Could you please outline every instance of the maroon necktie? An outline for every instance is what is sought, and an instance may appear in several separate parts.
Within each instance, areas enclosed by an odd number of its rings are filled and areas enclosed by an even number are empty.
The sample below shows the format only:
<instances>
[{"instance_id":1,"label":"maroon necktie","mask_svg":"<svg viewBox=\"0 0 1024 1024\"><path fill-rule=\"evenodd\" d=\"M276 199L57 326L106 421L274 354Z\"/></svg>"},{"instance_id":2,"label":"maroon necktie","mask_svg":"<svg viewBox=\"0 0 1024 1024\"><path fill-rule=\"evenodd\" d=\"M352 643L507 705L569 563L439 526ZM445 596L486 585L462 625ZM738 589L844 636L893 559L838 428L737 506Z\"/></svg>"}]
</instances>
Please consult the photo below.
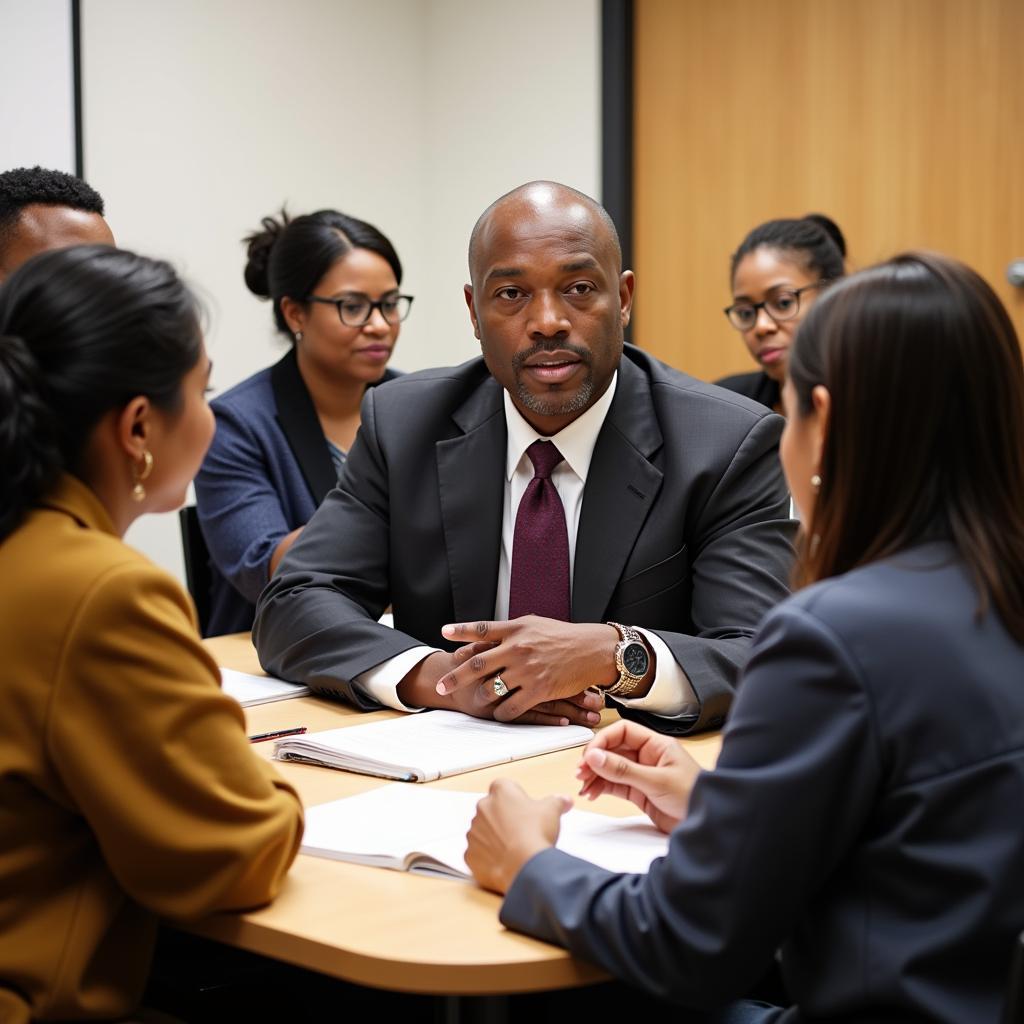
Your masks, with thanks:
<instances>
[{"instance_id":1,"label":"maroon necktie","mask_svg":"<svg viewBox=\"0 0 1024 1024\"><path fill-rule=\"evenodd\" d=\"M535 475L525 490L517 512L514 532L509 600L509 619L531 614L567 621L571 619L568 540L565 515L561 500L550 477L553 470L564 458L552 442L537 440L528 447L527 453L534 467Z\"/></svg>"}]
</instances>

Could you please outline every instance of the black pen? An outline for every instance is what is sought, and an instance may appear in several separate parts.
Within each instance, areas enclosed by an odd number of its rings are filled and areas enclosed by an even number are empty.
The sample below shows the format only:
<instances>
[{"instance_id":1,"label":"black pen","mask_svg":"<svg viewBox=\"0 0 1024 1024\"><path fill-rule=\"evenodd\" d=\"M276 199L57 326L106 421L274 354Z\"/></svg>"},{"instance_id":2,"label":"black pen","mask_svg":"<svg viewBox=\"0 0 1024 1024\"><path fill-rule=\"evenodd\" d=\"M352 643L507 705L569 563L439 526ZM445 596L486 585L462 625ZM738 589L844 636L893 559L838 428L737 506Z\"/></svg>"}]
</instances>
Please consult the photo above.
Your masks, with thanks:
<instances>
[{"instance_id":1,"label":"black pen","mask_svg":"<svg viewBox=\"0 0 1024 1024\"><path fill-rule=\"evenodd\" d=\"M275 739L287 736L302 734L307 733L307 727L302 726L252 735L248 737L251 742L258 742Z\"/></svg>"}]
</instances>

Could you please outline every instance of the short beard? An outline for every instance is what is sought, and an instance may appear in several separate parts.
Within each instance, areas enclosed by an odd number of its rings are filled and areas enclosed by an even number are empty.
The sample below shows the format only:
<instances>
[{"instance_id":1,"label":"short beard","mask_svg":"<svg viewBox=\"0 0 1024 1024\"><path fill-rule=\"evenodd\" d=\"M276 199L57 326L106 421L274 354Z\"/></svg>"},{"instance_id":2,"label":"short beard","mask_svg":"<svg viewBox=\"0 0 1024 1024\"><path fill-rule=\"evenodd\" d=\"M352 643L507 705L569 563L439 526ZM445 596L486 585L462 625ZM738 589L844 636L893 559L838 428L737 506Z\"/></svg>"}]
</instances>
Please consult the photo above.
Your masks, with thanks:
<instances>
[{"instance_id":1,"label":"short beard","mask_svg":"<svg viewBox=\"0 0 1024 1024\"><path fill-rule=\"evenodd\" d=\"M591 353L584 348L562 342L557 342L546 345L537 345L513 357L512 364L516 385L516 396L523 407L538 415L549 417L572 415L583 412L591 403L594 393L594 384ZM545 351L565 350L577 355L587 368L587 374L575 393L569 396L563 396L556 393L549 398L530 391L522 380L521 371L527 359ZM559 385L551 385L554 390Z\"/></svg>"}]
</instances>

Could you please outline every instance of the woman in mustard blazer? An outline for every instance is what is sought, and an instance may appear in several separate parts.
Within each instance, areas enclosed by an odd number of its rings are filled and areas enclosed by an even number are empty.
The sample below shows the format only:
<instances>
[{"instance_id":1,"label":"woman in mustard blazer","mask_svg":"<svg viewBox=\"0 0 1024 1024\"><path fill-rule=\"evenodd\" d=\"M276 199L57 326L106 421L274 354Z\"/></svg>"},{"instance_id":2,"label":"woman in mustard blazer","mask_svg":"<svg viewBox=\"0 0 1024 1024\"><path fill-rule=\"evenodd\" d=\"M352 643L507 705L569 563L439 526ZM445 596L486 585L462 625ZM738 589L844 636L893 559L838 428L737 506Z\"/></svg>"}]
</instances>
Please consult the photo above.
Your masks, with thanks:
<instances>
[{"instance_id":1,"label":"woman in mustard blazer","mask_svg":"<svg viewBox=\"0 0 1024 1024\"><path fill-rule=\"evenodd\" d=\"M295 792L250 750L239 705L220 691L218 669L199 643L192 606L176 582L120 540L138 515L178 507L213 435L213 420L204 395L209 373L195 302L169 265L100 245L41 254L24 265L0 288L0 646L4 664L0 684L0 1021L121 1017L136 1008L146 979L159 916L179 920L262 904L273 897L298 848L303 821Z\"/></svg>"}]
</instances>

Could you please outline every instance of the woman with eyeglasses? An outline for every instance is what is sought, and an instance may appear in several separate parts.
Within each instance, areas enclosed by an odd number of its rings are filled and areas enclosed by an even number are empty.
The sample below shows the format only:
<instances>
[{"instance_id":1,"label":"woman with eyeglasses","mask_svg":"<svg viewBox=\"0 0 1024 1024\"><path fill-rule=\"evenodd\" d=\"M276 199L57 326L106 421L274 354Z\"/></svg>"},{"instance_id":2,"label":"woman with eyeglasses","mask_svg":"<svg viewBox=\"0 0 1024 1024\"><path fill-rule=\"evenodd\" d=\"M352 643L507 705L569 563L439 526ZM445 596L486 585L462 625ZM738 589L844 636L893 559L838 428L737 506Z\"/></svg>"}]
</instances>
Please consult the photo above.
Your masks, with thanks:
<instances>
[{"instance_id":1,"label":"woman with eyeglasses","mask_svg":"<svg viewBox=\"0 0 1024 1024\"><path fill-rule=\"evenodd\" d=\"M240 383L211 403L217 419L217 435L195 483L199 521L212 558L213 580L207 636L251 629L256 599L281 560L338 477L360 424L360 405L366 388L398 376L387 366L413 299L400 293L402 266L390 241L374 226L331 209L296 217L264 218L260 230L247 237L246 284L255 295L272 301L275 326L292 344L281 361Z\"/></svg>"},{"instance_id":2,"label":"woman with eyeglasses","mask_svg":"<svg viewBox=\"0 0 1024 1024\"><path fill-rule=\"evenodd\" d=\"M674 740L624 720L600 732L584 752L578 774L584 796L612 795L635 802L670 839L667 855L643 875L617 875L553 849L564 805L557 797L535 802L511 782L497 784L478 808L465 859L482 886L507 894L500 915L505 926L557 943L637 988L691 1007L731 1009L678 1018L699 1021L997 1024L1014 943L1024 923L1024 368L1013 324L990 286L966 266L936 255L910 253L850 277L818 299L796 336L783 393L788 418L780 448L783 467L804 521L795 593L765 618L740 681L715 770L704 773ZM775 960L777 949L791 1006L734 1005Z\"/></svg>"},{"instance_id":3,"label":"woman with eyeglasses","mask_svg":"<svg viewBox=\"0 0 1024 1024\"><path fill-rule=\"evenodd\" d=\"M845 240L838 226L829 218L819 214L810 214L800 219L778 219L761 224L749 233L731 258L732 303L725 311L731 325L740 332L751 355L761 367L760 371L729 376L715 383L743 395L782 413L781 387L785 377L788 355L795 331L804 315L824 287L844 274Z\"/></svg>"},{"instance_id":4,"label":"woman with eyeglasses","mask_svg":"<svg viewBox=\"0 0 1024 1024\"><path fill-rule=\"evenodd\" d=\"M0 1021L124 1019L138 1005L150 966L159 918L190 922L214 912L255 907L273 898L301 843L302 813L297 794L249 745L240 706L222 691L217 666L198 640L193 606L177 582L121 540L129 525L142 515L178 509L214 432L205 394L210 372L195 299L167 263L93 244L44 253L21 265L0 290L0 704Z\"/></svg>"}]
</instances>

